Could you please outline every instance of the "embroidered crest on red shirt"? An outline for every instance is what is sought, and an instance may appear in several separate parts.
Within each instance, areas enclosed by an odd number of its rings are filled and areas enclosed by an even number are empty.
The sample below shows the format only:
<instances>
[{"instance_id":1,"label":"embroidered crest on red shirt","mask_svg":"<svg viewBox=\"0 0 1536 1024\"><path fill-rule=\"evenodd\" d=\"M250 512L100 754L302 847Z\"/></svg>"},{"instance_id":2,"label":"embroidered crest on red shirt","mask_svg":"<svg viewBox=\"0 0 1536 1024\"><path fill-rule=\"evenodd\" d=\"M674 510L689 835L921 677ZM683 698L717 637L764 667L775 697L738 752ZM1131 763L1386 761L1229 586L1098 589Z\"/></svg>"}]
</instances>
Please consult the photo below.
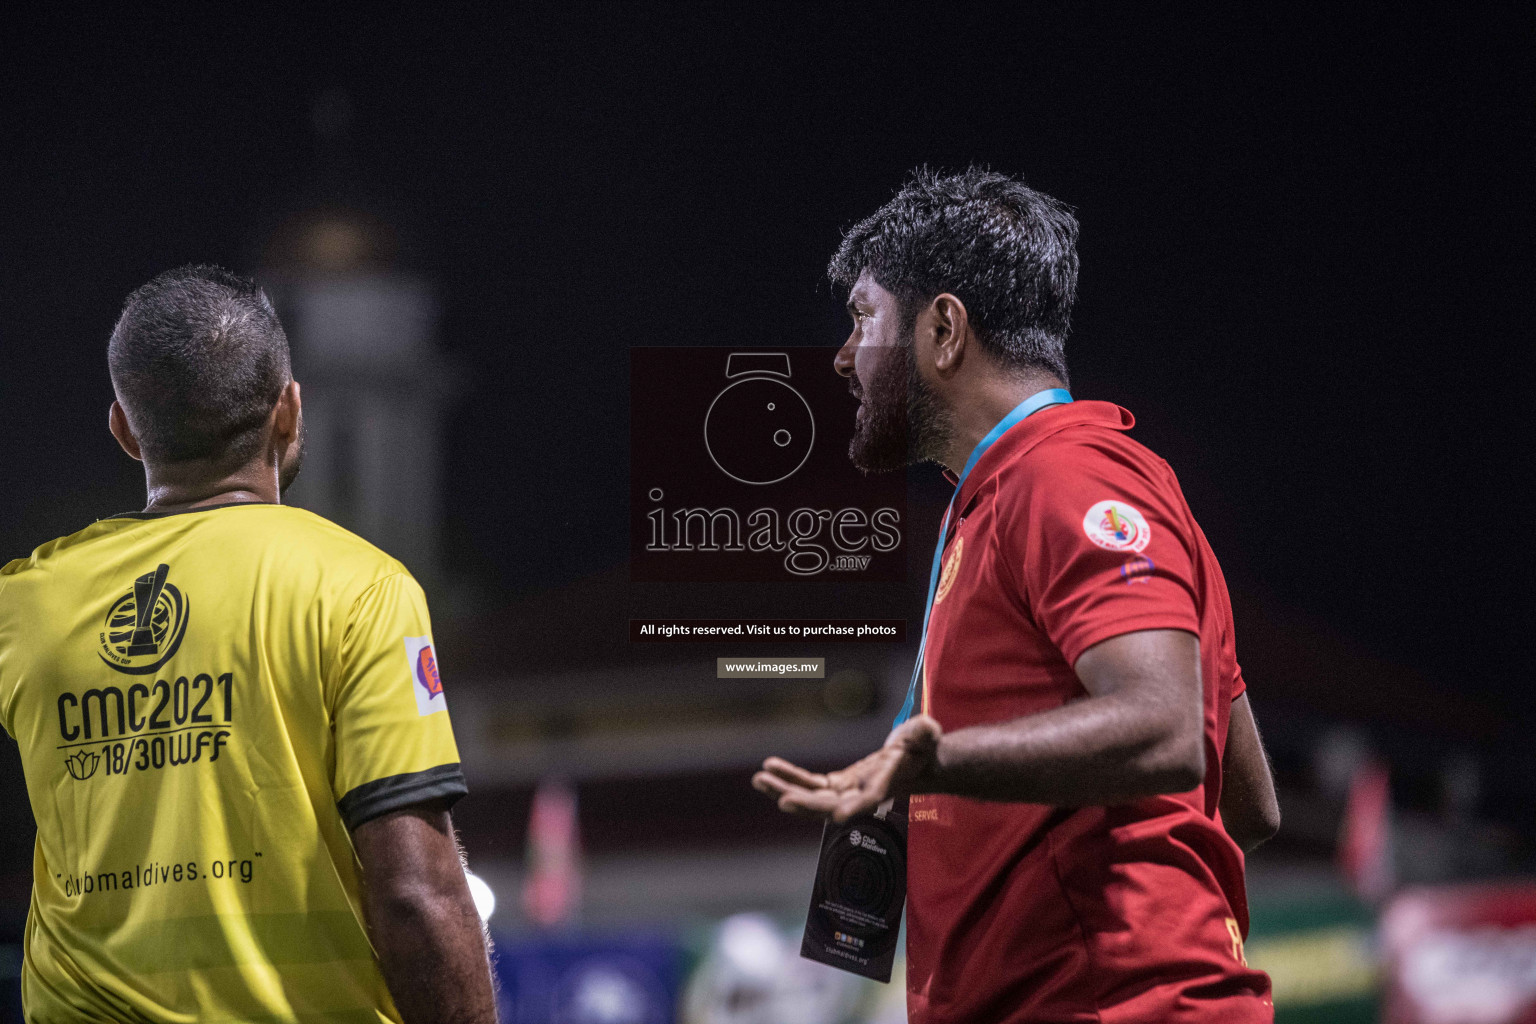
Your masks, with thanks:
<instances>
[{"instance_id":1,"label":"embroidered crest on red shirt","mask_svg":"<svg viewBox=\"0 0 1536 1024\"><path fill-rule=\"evenodd\" d=\"M963 552L963 537L957 537L952 551L944 562L934 601L935 605L941 602L950 590L956 579L960 565Z\"/></svg>"},{"instance_id":2,"label":"embroidered crest on red shirt","mask_svg":"<svg viewBox=\"0 0 1536 1024\"><path fill-rule=\"evenodd\" d=\"M1084 531L1091 542L1102 548L1113 551L1128 551L1138 553L1145 549L1150 540L1150 528L1146 520L1138 510L1123 501L1108 500L1096 503L1088 511L1083 520Z\"/></svg>"}]
</instances>

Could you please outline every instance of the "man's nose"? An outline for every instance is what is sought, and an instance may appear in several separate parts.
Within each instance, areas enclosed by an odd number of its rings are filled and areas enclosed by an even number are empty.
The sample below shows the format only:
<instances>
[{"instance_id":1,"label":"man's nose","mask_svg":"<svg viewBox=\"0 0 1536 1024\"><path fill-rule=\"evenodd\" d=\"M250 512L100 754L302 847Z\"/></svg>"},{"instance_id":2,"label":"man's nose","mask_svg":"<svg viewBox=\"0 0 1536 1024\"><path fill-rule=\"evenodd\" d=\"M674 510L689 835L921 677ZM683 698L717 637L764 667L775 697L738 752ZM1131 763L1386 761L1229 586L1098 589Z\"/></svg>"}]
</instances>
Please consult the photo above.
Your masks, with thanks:
<instances>
[{"instance_id":1,"label":"man's nose","mask_svg":"<svg viewBox=\"0 0 1536 1024\"><path fill-rule=\"evenodd\" d=\"M834 359L834 367L837 373L844 377L852 377L854 370L854 357L857 346L851 337L840 349Z\"/></svg>"}]
</instances>

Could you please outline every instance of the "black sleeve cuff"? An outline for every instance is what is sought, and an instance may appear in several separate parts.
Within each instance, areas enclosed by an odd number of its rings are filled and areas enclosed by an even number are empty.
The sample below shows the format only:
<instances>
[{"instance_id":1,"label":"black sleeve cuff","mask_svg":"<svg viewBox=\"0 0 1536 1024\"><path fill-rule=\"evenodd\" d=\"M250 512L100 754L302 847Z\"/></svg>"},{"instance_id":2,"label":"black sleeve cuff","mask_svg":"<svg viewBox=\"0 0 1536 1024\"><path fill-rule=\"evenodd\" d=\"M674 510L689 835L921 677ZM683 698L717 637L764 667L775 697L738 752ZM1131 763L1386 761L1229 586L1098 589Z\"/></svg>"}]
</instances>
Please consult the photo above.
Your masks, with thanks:
<instances>
[{"instance_id":1,"label":"black sleeve cuff","mask_svg":"<svg viewBox=\"0 0 1536 1024\"><path fill-rule=\"evenodd\" d=\"M431 801L443 801L449 806L469 792L459 763L449 763L417 772L390 776L359 785L343 796L337 804L347 828L354 830L365 822L401 808Z\"/></svg>"}]
</instances>

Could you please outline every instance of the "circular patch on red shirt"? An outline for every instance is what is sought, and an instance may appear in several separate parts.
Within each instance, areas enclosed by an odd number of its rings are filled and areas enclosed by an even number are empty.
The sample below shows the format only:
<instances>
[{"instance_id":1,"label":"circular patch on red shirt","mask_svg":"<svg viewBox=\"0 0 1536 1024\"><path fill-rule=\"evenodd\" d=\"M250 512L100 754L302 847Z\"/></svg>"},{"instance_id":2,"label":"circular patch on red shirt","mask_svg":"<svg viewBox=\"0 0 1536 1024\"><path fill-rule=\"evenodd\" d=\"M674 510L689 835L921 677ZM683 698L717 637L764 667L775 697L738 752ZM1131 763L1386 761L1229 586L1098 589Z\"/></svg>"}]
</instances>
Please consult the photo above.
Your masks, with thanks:
<instances>
[{"instance_id":1,"label":"circular patch on red shirt","mask_svg":"<svg viewBox=\"0 0 1536 1024\"><path fill-rule=\"evenodd\" d=\"M963 552L963 537L957 537L952 551L943 564L940 578L934 600L935 605L941 602L950 590L957 576Z\"/></svg>"},{"instance_id":2,"label":"circular patch on red shirt","mask_svg":"<svg viewBox=\"0 0 1536 1024\"><path fill-rule=\"evenodd\" d=\"M1084 531L1091 542L1103 549L1120 552L1126 551L1138 553L1146 548L1150 540L1150 526L1138 510L1122 501L1108 500L1096 503L1088 511L1083 520Z\"/></svg>"}]
</instances>

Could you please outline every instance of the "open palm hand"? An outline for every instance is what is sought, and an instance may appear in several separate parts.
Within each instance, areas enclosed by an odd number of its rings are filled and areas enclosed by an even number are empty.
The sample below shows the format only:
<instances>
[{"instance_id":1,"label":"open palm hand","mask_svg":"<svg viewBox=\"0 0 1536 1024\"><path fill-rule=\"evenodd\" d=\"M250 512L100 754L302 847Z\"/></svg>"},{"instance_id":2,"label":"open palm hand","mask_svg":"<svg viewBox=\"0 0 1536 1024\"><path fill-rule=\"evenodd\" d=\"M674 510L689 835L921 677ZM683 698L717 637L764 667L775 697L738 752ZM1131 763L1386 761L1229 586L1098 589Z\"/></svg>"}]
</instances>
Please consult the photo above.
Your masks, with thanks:
<instances>
[{"instance_id":1,"label":"open palm hand","mask_svg":"<svg viewBox=\"0 0 1536 1024\"><path fill-rule=\"evenodd\" d=\"M933 767L942 730L935 719L918 715L892 730L883 747L844 769L824 774L812 772L777 757L769 757L753 778L753 788L776 800L781 811L827 817L839 822L876 809L885 800L913 793Z\"/></svg>"}]
</instances>

